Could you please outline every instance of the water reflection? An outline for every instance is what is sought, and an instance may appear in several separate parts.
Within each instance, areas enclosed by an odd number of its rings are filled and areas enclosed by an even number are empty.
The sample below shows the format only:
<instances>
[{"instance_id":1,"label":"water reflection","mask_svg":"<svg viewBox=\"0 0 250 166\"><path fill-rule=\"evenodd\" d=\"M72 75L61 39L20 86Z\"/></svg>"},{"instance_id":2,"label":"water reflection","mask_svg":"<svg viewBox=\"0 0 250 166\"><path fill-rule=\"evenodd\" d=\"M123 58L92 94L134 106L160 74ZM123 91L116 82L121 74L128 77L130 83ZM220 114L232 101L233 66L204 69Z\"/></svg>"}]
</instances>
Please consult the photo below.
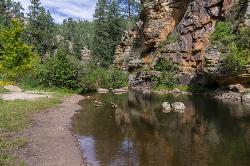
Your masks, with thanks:
<instances>
[{"instance_id":1,"label":"water reflection","mask_svg":"<svg viewBox=\"0 0 250 166\"><path fill-rule=\"evenodd\" d=\"M79 141L84 152L84 156L90 165L105 166L181 166L193 166L222 165L233 166L250 165L250 111L249 106L238 103L226 101L218 101L211 99L197 96L181 97L176 98L169 96L161 96L145 95L131 91L129 94L116 96L109 94L94 94L92 98L82 102L83 109L74 117L73 124L76 132L81 136ZM182 114L172 112L167 114L163 113L161 104L165 101L172 102L179 101L183 102L187 107L187 111ZM103 106L99 108L95 108L95 100L103 102ZM118 106L117 110L112 109L110 102L115 102Z\"/></svg>"}]
</instances>

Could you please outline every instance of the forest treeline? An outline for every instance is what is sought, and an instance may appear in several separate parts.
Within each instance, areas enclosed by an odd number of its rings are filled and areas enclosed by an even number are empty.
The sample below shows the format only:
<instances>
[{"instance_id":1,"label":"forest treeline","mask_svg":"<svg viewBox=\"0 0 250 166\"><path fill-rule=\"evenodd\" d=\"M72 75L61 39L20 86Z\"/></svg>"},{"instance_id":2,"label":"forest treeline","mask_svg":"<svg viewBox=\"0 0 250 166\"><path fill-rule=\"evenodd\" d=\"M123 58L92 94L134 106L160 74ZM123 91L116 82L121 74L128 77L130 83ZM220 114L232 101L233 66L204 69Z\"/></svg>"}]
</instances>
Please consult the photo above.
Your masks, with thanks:
<instances>
[{"instance_id":1,"label":"forest treeline","mask_svg":"<svg viewBox=\"0 0 250 166\"><path fill-rule=\"evenodd\" d=\"M62 24L55 23L51 13L44 8L39 0L30 0L31 4L28 9L28 13L24 13L24 10L20 2L15 2L11 0L0 0L0 79L13 81L31 86L44 86L66 88L83 92L95 90L99 87L108 88L115 88L127 85L127 75L122 71L117 70L112 64L114 59L115 49L124 31L130 29L136 21L140 12L140 3L136 0L98 0L93 18L93 21L81 20L76 20L72 18L65 19ZM90 60L87 64L82 62L82 51L87 49L90 50Z\"/></svg>"}]
</instances>

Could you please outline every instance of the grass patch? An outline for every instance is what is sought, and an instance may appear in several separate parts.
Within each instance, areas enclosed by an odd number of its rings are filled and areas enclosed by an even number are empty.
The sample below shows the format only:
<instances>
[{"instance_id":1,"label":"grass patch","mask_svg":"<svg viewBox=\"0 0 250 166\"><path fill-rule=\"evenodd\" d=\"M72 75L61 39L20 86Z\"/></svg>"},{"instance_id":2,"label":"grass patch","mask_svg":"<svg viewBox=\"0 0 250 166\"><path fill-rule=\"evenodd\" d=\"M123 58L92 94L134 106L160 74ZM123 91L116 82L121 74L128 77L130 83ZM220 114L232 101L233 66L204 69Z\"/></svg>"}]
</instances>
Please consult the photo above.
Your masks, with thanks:
<instances>
[{"instance_id":1,"label":"grass patch","mask_svg":"<svg viewBox=\"0 0 250 166\"><path fill-rule=\"evenodd\" d=\"M195 85L196 84L192 85L181 85L177 87L179 90L187 92L197 93L201 94L199 93L204 93L211 92L212 90L212 89L199 85Z\"/></svg>"},{"instance_id":2,"label":"grass patch","mask_svg":"<svg viewBox=\"0 0 250 166\"><path fill-rule=\"evenodd\" d=\"M171 88L167 86L162 84L159 84L155 86L154 85L153 90L157 91L168 90L172 90L175 88Z\"/></svg>"},{"instance_id":3,"label":"grass patch","mask_svg":"<svg viewBox=\"0 0 250 166\"><path fill-rule=\"evenodd\" d=\"M179 89L181 91L186 92L190 92L199 94L204 93L208 93L212 91L213 89L208 88L200 85L181 85L170 88L169 86L162 85L158 85L154 87L154 90L159 91L166 90L170 91L168 90L173 90L175 88Z\"/></svg>"},{"instance_id":4,"label":"grass patch","mask_svg":"<svg viewBox=\"0 0 250 166\"><path fill-rule=\"evenodd\" d=\"M52 98L42 98L38 100L34 101L25 101L21 100L11 101L5 101L0 99L0 165L16 165L16 157L11 154L11 152L25 145L25 140L22 138L16 138L12 136L17 132L19 132L29 127L31 121L30 117L31 113L38 112L38 111L53 107L62 102L64 97L72 95L72 92L67 90L51 89L45 89L46 91L54 93ZM44 90L38 88L37 90Z\"/></svg>"}]
</instances>

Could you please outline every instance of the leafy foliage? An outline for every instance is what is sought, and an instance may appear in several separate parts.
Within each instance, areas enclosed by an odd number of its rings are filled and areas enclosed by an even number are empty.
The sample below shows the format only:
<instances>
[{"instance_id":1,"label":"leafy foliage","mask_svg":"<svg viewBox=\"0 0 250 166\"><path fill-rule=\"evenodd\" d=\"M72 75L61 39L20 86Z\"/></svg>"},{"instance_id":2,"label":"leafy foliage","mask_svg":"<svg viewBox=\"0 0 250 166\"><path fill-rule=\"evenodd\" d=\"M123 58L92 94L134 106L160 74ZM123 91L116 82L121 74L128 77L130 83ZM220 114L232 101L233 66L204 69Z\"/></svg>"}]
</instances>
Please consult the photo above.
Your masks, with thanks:
<instances>
[{"instance_id":1,"label":"leafy foliage","mask_svg":"<svg viewBox=\"0 0 250 166\"><path fill-rule=\"evenodd\" d=\"M1 26L0 29L0 67L1 77L5 78L6 79L14 79L26 73L31 70L33 70L37 60L36 56L31 52L31 47L28 46L22 42L21 37L23 30L23 26L17 21L13 20L11 25L10 28L5 27Z\"/></svg>"},{"instance_id":2,"label":"leafy foliage","mask_svg":"<svg viewBox=\"0 0 250 166\"><path fill-rule=\"evenodd\" d=\"M218 22L216 26L215 31L211 36L211 44L219 48L220 52L223 54L222 61L222 67L224 72L230 73L234 73L242 71L245 67L248 62L249 62L250 50L250 44L249 46L250 38L250 28L248 27L239 30L235 32L234 31L233 26L231 23L227 22Z\"/></svg>"},{"instance_id":3,"label":"leafy foliage","mask_svg":"<svg viewBox=\"0 0 250 166\"><path fill-rule=\"evenodd\" d=\"M168 72L174 72L178 70L178 67L168 60L161 58L161 60L160 58L154 67L154 68L156 71L160 71L165 72L163 71Z\"/></svg>"},{"instance_id":4,"label":"leafy foliage","mask_svg":"<svg viewBox=\"0 0 250 166\"><path fill-rule=\"evenodd\" d=\"M210 38L211 44L216 45L217 45L221 48L222 48L226 45L230 44L232 41L233 40L235 39L235 35L233 33L233 27L231 23L227 22L218 22L215 28L215 30L213 34L212 34Z\"/></svg>"},{"instance_id":5,"label":"leafy foliage","mask_svg":"<svg viewBox=\"0 0 250 166\"><path fill-rule=\"evenodd\" d=\"M44 59L45 54L52 52L52 51L54 47L53 42L54 44L54 36L55 24L51 15L49 11L46 11L44 7L41 6L40 0L31 0L31 4L29 7L28 19L26 20L28 21L25 38L28 43L33 46L36 52L40 55L42 60Z\"/></svg>"},{"instance_id":6,"label":"leafy foliage","mask_svg":"<svg viewBox=\"0 0 250 166\"><path fill-rule=\"evenodd\" d=\"M117 2L118 1L114 1L110 2L106 0L98 0L96 8L94 18L94 30L92 50L92 55L93 53L94 58L101 66L106 67L112 64L114 59L114 55L116 46L118 43L123 32L124 28L122 20L122 17L119 11L119 6Z\"/></svg>"},{"instance_id":7,"label":"leafy foliage","mask_svg":"<svg viewBox=\"0 0 250 166\"><path fill-rule=\"evenodd\" d=\"M107 68L109 69L97 67L96 66L92 66L87 69L82 77L81 84L82 92L94 91L99 88L105 88L110 89L119 88L127 86L128 80L128 75L122 71L119 70L113 67Z\"/></svg>"},{"instance_id":8,"label":"leafy foliage","mask_svg":"<svg viewBox=\"0 0 250 166\"><path fill-rule=\"evenodd\" d=\"M176 42L177 42L177 41L180 36L181 35L177 32L175 31L169 35L163 44L164 45L168 44L172 44Z\"/></svg>"},{"instance_id":9,"label":"leafy foliage","mask_svg":"<svg viewBox=\"0 0 250 166\"><path fill-rule=\"evenodd\" d=\"M140 12L140 7L141 9L140 2L137 0L118 0L119 5L121 6L121 10L124 17L127 18L128 22L128 29L130 29L133 23L134 22L138 20L138 16Z\"/></svg>"},{"instance_id":10,"label":"leafy foliage","mask_svg":"<svg viewBox=\"0 0 250 166\"><path fill-rule=\"evenodd\" d=\"M19 19L17 20L21 21L25 18L24 17L23 9L20 2L16 2L9 0L0 0L0 25L7 26L11 25L11 20L14 19Z\"/></svg>"},{"instance_id":11,"label":"leafy foliage","mask_svg":"<svg viewBox=\"0 0 250 166\"><path fill-rule=\"evenodd\" d=\"M42 64L39 67L37 71L37 75L40 83L45 86L48 87L53 87L66 88L70 89L75 90L79 87L79 72L81 67L79 63L71 56L70 57L68 53L64 48L60 48L57 50L57 54L53 57L51 57Z\"/></svg>"},{"instance_id":12,"label":"leafy foliage","mask_svg":"<svg viewBox=\"0 0 250 166\"><path fill-rule=\"evenodd\" d=\"M242 50L238 48L235 44L232 44L229 49L229 54L224 56L223 61L223 67L225 71L236 72L242 71L245 67L249 59L249 50Z\"/></svg>"},{"instance_id":13,"label":"leafy foliage","mask_svg":"<svg viewBox=\"0 0 250 166\"><path fill-rule=\"evenodd\" d=\"M236 44L238 48L246 50L246 49L249 50L250 50L250 28L248 27L241 29L239 34L236 37L235 44Z\"/></svg>"},{"instance_id":14,"label":"leafy foliage","mask_svg":"<svg viewBox=\"0 0 250 166\"><path fill-rule=\"evenodd\" d=\"M162 72L160 77L156 79L157 82L156 87L161 86L163 86L169 89L171 89L175 87L179 84L179 80L177 76L176 77L176 73L170 72Z\"/></svg>"},{"instance_id":15,"label":"leafy foliage","mask_svg":"<svg viewBox=\"0 0 250 166\"><path fill-rule=\"evenodd\" d=\"M160 87L173 88L179 84L179 80L177 76L176 75L178 71L178 67L171 62L167 60L162 58L163 59L159 59L159 60L154 67L154 68L156 71L160 71L161 73L160 77L157 77L153 79L156 81L156 89Z\"/></svg>"},{"instance_id":16,"label":"leafy foliage","mask_svg":"<svg viewBox=\"0 0 250 166\"><path fill-rule=\"evenodd\" d=\"M88 41L90 37L91 31L89 30L84 27L90 25L88 21L83 22L81 21L77 21L72 18L68 18L63 21L63 24L58 26L59 34L60 35L69 43L71 43L70 46L66 46L71 48L71 52L75 54L75 55L79 60L81 57L81 49L83 49L85 47L89 48L90 41ZM82 36L85 34L87 36ZM83 28L81 27L84 26Z\"/></svg>"}]
</instances>

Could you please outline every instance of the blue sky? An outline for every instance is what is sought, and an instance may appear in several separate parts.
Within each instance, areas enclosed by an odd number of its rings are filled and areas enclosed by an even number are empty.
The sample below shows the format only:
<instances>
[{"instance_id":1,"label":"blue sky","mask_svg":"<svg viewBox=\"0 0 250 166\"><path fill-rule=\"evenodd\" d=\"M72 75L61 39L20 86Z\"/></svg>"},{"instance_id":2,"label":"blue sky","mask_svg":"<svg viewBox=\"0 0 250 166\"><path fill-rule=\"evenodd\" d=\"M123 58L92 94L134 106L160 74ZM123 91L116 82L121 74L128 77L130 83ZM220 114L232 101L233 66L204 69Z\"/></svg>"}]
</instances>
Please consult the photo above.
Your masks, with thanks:
<instances>
[{"instance_id":1,"label":"blue sky","mask_svg":"<svg viewBox=\"0 0 250 166\"><path fill-rule=\"evenodd\" d=\"M41 0L42 5L48 10L50 11L56 23L62 23L63 19L70 17L75 18L73 19L91 20L94 13L95 7L97 0ZM28 9L28 7L30 4L30 0L14 0L21 2L24 8L26 13Z\"/></svg>"}]
</instances>

